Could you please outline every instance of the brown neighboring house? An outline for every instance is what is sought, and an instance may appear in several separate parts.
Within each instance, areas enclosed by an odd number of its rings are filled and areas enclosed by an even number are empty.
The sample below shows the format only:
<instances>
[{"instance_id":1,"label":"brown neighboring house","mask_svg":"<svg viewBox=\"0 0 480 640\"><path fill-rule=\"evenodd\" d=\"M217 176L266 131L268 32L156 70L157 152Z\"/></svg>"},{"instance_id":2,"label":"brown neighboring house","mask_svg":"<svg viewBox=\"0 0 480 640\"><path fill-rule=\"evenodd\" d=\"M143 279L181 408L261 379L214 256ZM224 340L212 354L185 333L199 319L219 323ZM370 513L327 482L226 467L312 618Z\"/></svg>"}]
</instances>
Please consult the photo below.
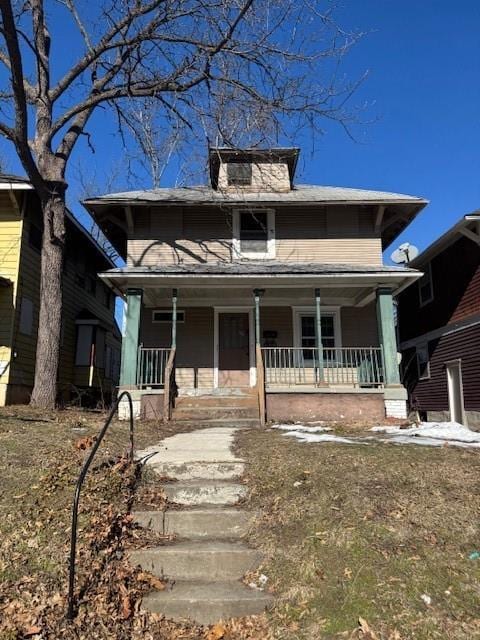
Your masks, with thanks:
<instances>
[{"instance_id":1,"label":"brown neighboring house","mask_svg":"<svg viewBox=\"0 0 480 640\"><path fill-rule=\"evenodd\" d=\"M170 188L111 194L89 199L84 203L127 264L100 274L105 283L124 294L127 301L125 333L123 341L120 388L132 391L136 413L179 418L213 417L208 407L216 407L218 418L290 420L298 419L381 420L387 415L402 418L406 410L406 393L399 379L392 296L421 275L415 269L383 265L382 252L427 203L424 199L400 194L339 187L297 185L294 178L299 149L237 150L219 148L210 151L210 185L196 187Z\"/></svg>"},{"instance_id":2,"label":"brown neighboring house","mask_svg":"<svg viewBox=\"0 0 480 640\"><path fill-rule=\"evenodd\" d=\"M462 218L459 222L408 265L424 272L424 276L413 286L401 293L398 298L398 316L400 347L402 354L402 379L408 390L411 408L420 412L422 417L432 420L449 419L472 426L480 426L480 211Z\"/></svg>"}]
</instances>

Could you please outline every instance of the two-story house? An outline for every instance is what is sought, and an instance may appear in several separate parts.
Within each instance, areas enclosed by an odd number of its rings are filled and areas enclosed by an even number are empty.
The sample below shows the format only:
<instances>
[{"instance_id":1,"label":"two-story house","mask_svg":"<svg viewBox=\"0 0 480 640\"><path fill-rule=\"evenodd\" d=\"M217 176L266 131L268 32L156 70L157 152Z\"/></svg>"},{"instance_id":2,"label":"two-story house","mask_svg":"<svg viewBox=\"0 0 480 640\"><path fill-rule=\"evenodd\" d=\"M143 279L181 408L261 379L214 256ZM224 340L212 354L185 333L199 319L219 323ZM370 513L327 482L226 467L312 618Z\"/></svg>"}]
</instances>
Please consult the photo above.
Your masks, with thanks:
<instances>
[{"instance_id":1,"label":"two-story house","mask_svg":"<svg viewBox=\"0 0 480 640\"><path fill-rule=\"evenodd\" d=\"M121 336L115 321L115 295L98 277L97 272L113 267L114 263L100 246L76 219L68 212L66 224L66 246L62 285L64 301L58 381L58 400L71 400L92 403L103 398L108 403L118 383L120 364ZM1 175L0 180L0 405L28 402L33 388L40 298L40 277L43 224L39 199L31 184L25 178Z\"/></svg>"},{"instance_id":2,"label":"two-story house","mask_svg":"<svg viewBox=\"0 0 480 640\"><path fill-rule=\"evenodd\" d=\"M410 263L412 267L422 270L425 274L416 285L401 293L398 299L399 338L402 355L402 379L409 392L411 408L418 411L423 419L438 420L450 419L471 426L480 426L480 212L465 216Z\"/></svg>"},{"instance_id":3,"label":"two-story house","mask_svg":"<svg viewBox=\"0 0 480 640\"><path fill-rule=\"evenodd\" d=\"M148 410L158 415L181 417L182 397L194 395L216 405L222 397L250 396L257 399L256 420L334 419L339 420L381 420L385 415L405 417L407 393L400 383L393 313L392 296L421 275L415 269L383 265L382 252L427 203L423 198L365 190L294 184L299 149L242 150L218 148L210 150L210 185L117 193L89 199L84 203L117 250L125 257L126 266L99 274L111 288L127 297L126 324L122 350L121 388L133 391L138 416Z\"/></svg>"}]
</instances>

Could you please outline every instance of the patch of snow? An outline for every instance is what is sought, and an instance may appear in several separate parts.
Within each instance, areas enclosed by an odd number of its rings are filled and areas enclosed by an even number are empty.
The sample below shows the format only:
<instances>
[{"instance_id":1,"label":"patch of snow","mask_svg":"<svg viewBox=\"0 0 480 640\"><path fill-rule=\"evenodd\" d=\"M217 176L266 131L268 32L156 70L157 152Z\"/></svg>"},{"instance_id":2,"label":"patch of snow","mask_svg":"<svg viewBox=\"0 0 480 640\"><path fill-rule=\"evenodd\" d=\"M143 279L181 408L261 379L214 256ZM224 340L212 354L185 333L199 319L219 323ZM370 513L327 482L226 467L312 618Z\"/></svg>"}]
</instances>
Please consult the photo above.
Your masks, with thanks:
<instances>
[{"instance_id":1,"label":"patch of snow","mask_svg":"<svg viewBox=\"0 0 480 640\"><path fill-rule=\"evenodd\" d=\"M429 446L441 446L445 444L462 447L480 447L480 433L473 431L461 424L454 422L425 422L415 426L404 428L389 426L372 427L371 431L379 433L383 433L387 436L383 441L393 442L399 444L417 444Z\"/></svg>"},{"instance_id":2,"label":"patch of snow","mask_svg":"<svg viewBox=\"0 0 480 640\"><path fill-rule=\"evenodd\" d=\"M293 430L286 433L283 435L294 437L301 442L317 443L320 442L333 442L349 444L355 444L360 441L357 441L334 435L334 434L325 433L321 434L309 433L302 431Z\"/></svg>"},{"instance_id":3,"label":"patch of snow","mask_svg":"<svg viewBox=\"0 0 480 640\"><path fill-rule=\"evenodd\" d=\"M310 426L303 424L276 424L272 426L273 429L277 429L289 431L302 431L312 433L316 433L328 431L333 430L329 427L315 426Z\"/></svg>"}]
</instances>

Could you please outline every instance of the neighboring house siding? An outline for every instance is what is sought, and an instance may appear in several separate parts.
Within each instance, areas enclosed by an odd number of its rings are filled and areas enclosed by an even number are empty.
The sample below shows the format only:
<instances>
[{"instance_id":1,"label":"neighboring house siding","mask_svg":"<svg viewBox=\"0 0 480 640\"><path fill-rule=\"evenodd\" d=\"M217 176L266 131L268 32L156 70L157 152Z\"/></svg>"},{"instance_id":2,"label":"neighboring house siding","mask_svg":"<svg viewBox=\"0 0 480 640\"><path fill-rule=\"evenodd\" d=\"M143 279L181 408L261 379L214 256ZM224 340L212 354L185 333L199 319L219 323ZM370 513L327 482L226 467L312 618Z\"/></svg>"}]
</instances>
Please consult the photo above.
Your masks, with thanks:
<instances>
[{"instance_id":1,"label":"neighboring house siding","mask_svg":"<svg viewBox=\"0 0 480 640\"><path fill-rule=\"evenodd\" d=\"M13 282L11 286L0 288L0 404L4 404L6 388L10 375L10 367L12 352L12 340L17 290L17 277L19 265L22 230L22 221L19 212L7 191L2 191L0 195L0 276L8 279Z\"/></svg>"},{"instance_id":2,"label":"neighboring house siding","mask_svg":"<svg viewBox=\"0 0 480 640\"><path fill-rule=\"evenodd\" d=\"M180 207L162 208L134 208L134 233L128 241L127 266L152 266L162 264L194 263L231 261L233 229L231 214L226 209L210 207L184 208ZM275 230L276 260L299 262L340 263L382 265L381 239L373 232L373 211L368 208L362 209L354 207L282 208L277 206L275 216Z\"/></svg>"},{"instance_id":3,"label":"neighboring house siding","mask_svg":"<svg viewBox=\"0 0 480 640\"><path fill-rule=\"evenodd\" d=\"M429 343L430 367L430 378L426 380L418 380L416 353L414 348L406 350L403 355L403 365L406 369L404 373L405 382L410 394L413 408L423 411L448 411L449 407L448 398L447 377L445 363L450 360L461 359L464 402L466 411L480 411L480 377L479 373L480 353L480 324L473 326L442 337Z\"/></svg>"},{"instance_id":4,"label":"neighboring house siding","mask_svg":"<svg viewBox=\"0 0 480 640\"><path fill-rule=\"evenodd\" d=\"M460 237L457 241L432 259L431 264L434 299L423 306L419 306L419 297L418 284L414 284L399 296L399 313L400 341L404 342L433 330L467 318L480 312L480 248L468 238ZM414 266L419 269L426 268L427 265Z\"/></svg>"}]
</instances>

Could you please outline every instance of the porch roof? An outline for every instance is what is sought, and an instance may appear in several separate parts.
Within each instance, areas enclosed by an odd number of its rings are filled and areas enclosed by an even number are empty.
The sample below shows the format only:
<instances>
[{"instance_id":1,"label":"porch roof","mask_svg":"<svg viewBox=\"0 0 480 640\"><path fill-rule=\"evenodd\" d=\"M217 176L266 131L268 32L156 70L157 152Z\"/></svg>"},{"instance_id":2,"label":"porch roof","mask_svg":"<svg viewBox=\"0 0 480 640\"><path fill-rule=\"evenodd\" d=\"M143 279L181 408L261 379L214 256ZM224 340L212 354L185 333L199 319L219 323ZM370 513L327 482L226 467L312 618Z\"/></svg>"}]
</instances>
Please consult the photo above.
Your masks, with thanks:
<instances>
[{"instance_id":1,"label":"porch roof","mask_svg":"<svg viewBox=\"0 0 480 640\"><path fill-rule=\"evenodd\" d=\"M379 265L327 264L298 263L273 261L251 261L220 263L186 264L154 266L130 266L112 269L98 275L114 288L123 292L129 287L194 287L199 288L238 287L263 287L270 288L293 287L368 287L371 291L378 287L387 286L397 293L424 274L417 270L406 267Z\"/></svg>"}]
</instances>

